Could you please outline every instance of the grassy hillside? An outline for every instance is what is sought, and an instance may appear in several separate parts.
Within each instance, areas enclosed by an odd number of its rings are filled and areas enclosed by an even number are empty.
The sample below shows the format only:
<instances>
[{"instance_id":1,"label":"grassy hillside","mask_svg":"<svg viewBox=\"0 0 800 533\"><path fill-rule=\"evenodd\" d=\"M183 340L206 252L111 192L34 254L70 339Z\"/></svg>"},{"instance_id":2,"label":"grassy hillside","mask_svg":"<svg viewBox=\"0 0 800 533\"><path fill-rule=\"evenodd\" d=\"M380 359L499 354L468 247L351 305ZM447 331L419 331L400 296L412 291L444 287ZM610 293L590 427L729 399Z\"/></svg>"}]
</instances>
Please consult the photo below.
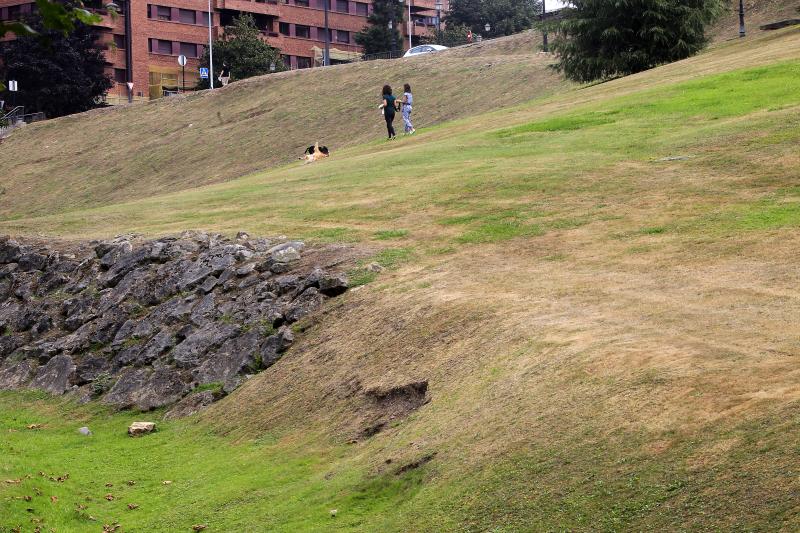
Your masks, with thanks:
<instances>
[{"instance_id":1,"label":"grassy hillside","mask_svg":"<svg viewBox=\"0 0 800 533\"><path fill-rule=\"evenodd\" d=\"M303 326L289 355L196 419L163 424L163 433L137 442L120 435L133 417L16 394L0 395L1 431L16 430L3 445L0 476L21 482L0 486L0 500L13 524L30 522L29 507L67 531L87 526L73 504L84 501L101 523L116 520L144 530L177 530L203 522L212 530L510 531L531 530L797 530L800 526L797 444L800 433L797 255L800 247L800 29L790 29L719 45L695 58L612 82L441 125L395 143L372 142L338 151L331 159L312 165L291 164L225 183L103 207L29 218L30 206L8 208L17 219L0 222L3 231L86 237L133 230L153 234L191 227L228 231L275 232L384 248L374 259L388 267L380 275L352 272L364 285ZM354 441L373 415L360 389L429 380L431 402L372 437ZM103 501L104 483L141 478L112 502ZM67 483L41 481L35 472L57 473L68 460L72 471ZM88 444L73 429L86 423L97 427L97 439ZM44 494L35 507L17 498L30 494L34 485ZM37 432L23 428L33 422L48 424ZM63 507L47 507L52 492ZM128 502L145 503L129 512Z\"/></svg>"},{"instance_id":2,"label":"grassy hillside","mask_svg":"<svg viewBox=\"0 0 800 533\"><path fill-rule=\"evenodd\" d=\"M538 55L530 45L531 37L523 35L499 40L494 47L482 47L459 54L374 62L276 74L234 83L223 89L122 108L106 109L33 125L9 138L0 149L4 155L0 215L42 214L124 201L228 180L298 159L307 146L319 141L337 152L343 147L385 137L385 126L377 109L382 86L388 83L401 90L403 83L411 83L416 96L415 119L422 128L447 120L474 115L569 88L547 66L553 59Z\"/></svg>"}]
</instances>

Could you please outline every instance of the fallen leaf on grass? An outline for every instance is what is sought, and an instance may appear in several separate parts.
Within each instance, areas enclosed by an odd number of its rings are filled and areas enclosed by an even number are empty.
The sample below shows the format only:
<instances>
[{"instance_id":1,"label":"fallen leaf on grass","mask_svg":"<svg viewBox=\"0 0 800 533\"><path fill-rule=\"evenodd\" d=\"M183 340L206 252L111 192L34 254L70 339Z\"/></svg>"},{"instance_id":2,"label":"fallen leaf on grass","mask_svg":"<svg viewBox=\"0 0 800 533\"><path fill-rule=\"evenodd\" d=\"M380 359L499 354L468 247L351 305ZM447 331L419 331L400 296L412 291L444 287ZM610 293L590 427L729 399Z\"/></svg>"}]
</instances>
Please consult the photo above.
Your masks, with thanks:
<instances>
[{"instance_id":1,"label":"fallen leaf on grass","mask_svg":"<svg viewBox=\"0 0 800 533\"><path fill-rule=\"evenodd\" d=\"M105 487L113 487L113 483L107 483L106 482Z\"/></svg>"},{"instance_id":2,"label":"fallen leaf on grass","mask_svg":"<svg viewBox=\"0 0 800 533\"><path fill-rule=\"evenodd\" d=\"M35 494L38 496L40 496L42 495L42 491L39 489L34 487L33 489Z\"/></svg>"},{"instance_id":3,"label":"fallen leaf on grass","mask_svg":"<svg viewBox=\"0 0 800 533\"><path fill-rule=\"evenodd\" d=\"M88 506L81 504L76 504L76 510L83 510L87 509Z\"/></svg>"},{"instance_id":4,"label":"fallen leaf on grass","mask_svg":"<svg viewBox=\"0 0 800 533\"><path fill-rule=\"evenodd\" d=\"M207 525L205 524L196 524L198 525L193 525L192 528L195 531L201 531L207 528Z\"/></svg>"},{"instance_id":5,"label":"fallen leaf on grass","mask_svg":"<svg viewBox=\"0 0 800 533\"><path fill-rule=\"evenodd\" d=\"M58 501L58 497L56 496L51 496L50 499L52 503L56 503Z\"/></svg>"},{"instance_id":6,"label":"fallen leaf on grass","mask_svg":"<svg viewBox=\"0 0 800 533\"><path fill-rule=\"evenodd\" d=\"M136 482L132 480L126 481L127 485L131 486L135 485Z\"/></svg>"},{"instance_id":7,"label":"fallen leaf on grass","mask_svg":"<svg viewBox=\"0 0 800 533\"><path fill-rule=\"evenodd\" d=\"M105 495L105 499L109 501L113 501L114 499L114 498L113 494L109 494L111 493Z\"/></svg>"},{"instance_id":8,"label":"fallen leaf on grass","mask_svg":"<svg viewBox=\"0 0 800 533\"><path fill-rule=\"evenodd\" d=\"M5 483L12 484L17 484L21 483L21 479L7 479L6 478Z\"/></svg>"},{"instance_id":9,"label":"fallen leaf on grass","mask_svg":"<svg viewBox=\"0 0 800 533\"><path fill-rule=\"evenodd\" d=\"M121 527L119 523L115 523L111 524L104 524L103 527L103 533L111 533L115 531Z\"/></svg>"},{"instance_id":10,"label":"fallen leaf on grass","mask_svg":"<svg viewBox=\"0 0 800 533\"><path fill-rule=\"evenodd\" d=\"M170 480L164 480L166 481L162 481L163 486L164 485L167 485L172 484L172 481Z\"/></svg>"},{"instance_id":11,"label":"fallen leaf on grass","mask_svg":"<svg viewBox=\"0 0 800 533\"><path fill-rule=\"evenodd\" d=\"M44 427L44 425L42 424L30 424L26 426L26 429L30 430L34 430L39 429Z\"/></svg>"},{"instance_id":12,"label":"fallen leaf on grass","mask_svg":"<svg viewBox=\"0 0 800 533\"><path fill-rule=\"evenodd\" d=\"M140 506L134 503L129 503L127 506L129 510L134 510L138 508Z\"/></svg>"},{"instance_id":13,"label":"fallen leaf on grass","mask_svg":"<svg viewBox=\"0 0 800 533\"><path fill-rule=\"evenodd\" d=\"M23 500L28 502L32 500L32 497L28 495L24 495L26 496L22 496L22 498Z\"/></svg>"}]
</instances>

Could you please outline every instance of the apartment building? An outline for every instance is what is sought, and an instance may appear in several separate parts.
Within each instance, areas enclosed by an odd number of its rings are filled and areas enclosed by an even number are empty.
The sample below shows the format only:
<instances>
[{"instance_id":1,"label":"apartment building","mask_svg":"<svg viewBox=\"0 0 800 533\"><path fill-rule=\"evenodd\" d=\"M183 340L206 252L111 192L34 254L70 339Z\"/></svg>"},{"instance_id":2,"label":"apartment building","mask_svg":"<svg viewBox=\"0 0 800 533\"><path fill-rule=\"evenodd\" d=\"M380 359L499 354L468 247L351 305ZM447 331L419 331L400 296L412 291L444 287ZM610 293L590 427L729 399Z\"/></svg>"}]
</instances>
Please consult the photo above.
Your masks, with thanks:
<instances>
[{"instance_id":1,"label":"apartment building","mask_svg":"<svg viewBox=\"0 0 800 533\"><path fill-rule=\"evenodd\" d=\"M355 34L363 28L372 9L372 0L213 0L209 4L208 0L92 0L85 5L103 17L97 25L98 38L105 50L109 73L116 83L108 97L110 103L128 97L127 81L133 84L132 97L136 99L156 98L180 89L184 82L186 87L192 88L198 80L198 62L208 44L210 15L212 39L220 38L227 24L244 12L253 16L266 42L280 49L286 66L295 70L322 65L325 42L325 1L329 5L328 22L332 63L350 60L361 55L362 49L355 42ZM448 2L444 0L444 5L436 0L399 0L404 6L404 21L398 21L407 48L409 41L430 33L437 23L437 8L446 9ZM35 4L28 0L0 0L0 20L15 20L35 11ZM117 7L119 16L113 18L105 7L112 1ZM188 60L184 70L178 64L178 55L185 55Z\"/></svg>"}]
</instances>

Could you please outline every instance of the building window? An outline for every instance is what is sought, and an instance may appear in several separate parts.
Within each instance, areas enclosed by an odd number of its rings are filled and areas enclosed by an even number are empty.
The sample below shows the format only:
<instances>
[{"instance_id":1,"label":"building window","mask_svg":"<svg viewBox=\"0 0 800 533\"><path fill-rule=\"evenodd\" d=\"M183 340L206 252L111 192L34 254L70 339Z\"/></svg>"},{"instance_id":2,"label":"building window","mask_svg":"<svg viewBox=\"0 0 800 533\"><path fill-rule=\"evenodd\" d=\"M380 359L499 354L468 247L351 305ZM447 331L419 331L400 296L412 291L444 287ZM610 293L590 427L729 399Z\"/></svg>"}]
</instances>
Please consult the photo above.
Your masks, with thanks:
<instances>
[{"instance_id":1,"label":"building window","mask_svg":"<svg viewBox=\"0 0 800 533\"><path fill-rule=\"evenodd\" d=\"M126 73L126 69L115 68L114 71L114 81L119 84L126 83L127 79Z\"/></svg>"},{"instance_id":2,"label":"building window","mask_svg":"<svg viewBox=\"0 0 800 533\"><path fill-rule=\"evenodd\" d=\"M312 59L310 57L306 57L298 56L297 59L297 68L299 69L303 69L310 68L312 63Z\"/></svg>"},{"instance_id":3,"label":"building window","mask_svg":"<svg viewBox=\"0 0 800 533\"><path fill-rule=\"evenodd\" d=\"M295 4L296 6L309 7L309 0L295 0Z\"/></svg>"},{"instance_id":4,"label":"building window","mask_svg":"<svg viewBox=\"0 0 800 533\"><path fill-rule=\"evenodd\" d=\"M167 40L151 39L150 42L150 52L160 54L165 54L172 55L172 42Z\"/></svg>"},{"instance_id":5,"label":"building window","mask_svg":"<svg viewBox=\"0 0 800 533\"><path fill-rule=\"evenodd\" d=\"M342 43L350 43L350 31L338 30L336 32L337 40L336 38L337 42Z\"/></svg>"},{"instance_id":6,"label":"building window","mask_svg":"<svg viewBox=\"0 0 800 533\"><path fill-rule=\"evenodd\" d=\"M21 19L21 5L8 6L8 15L7 20L15 21Z\"/></svg>"},{"instance_id":7,"label":"building window","mask_svg":"<svg viewBox=\"0 0 800 533\"><path fill-rule=\"evenodd\" d=\"M196 24L196 10L179 9L179 20L181 23L192 24Z\"/></svg>"},{"instance_id":8,"label":"building window","mask_svg":"<svg viewBox=\"0 0 800 533\"><path fill-rule=\"evenodd\" d=\"M299 38L310 38L310 27L308 26L299 25L295 25L295 36Z\"/></svg>"},{"instance_id":9,"label":"building window","mask_svg":"<svg viewBox=\"0 0 800 533\"><path fill-rule=\"evenodd\" d=\"M326 30L325 28L317 28L317 39L321 41L326 41Z\"/></svg>"},{"instance_id":10,"label":"building window","mask_svg":"<svg viewBox=\"0 0 800 533\"><path fill-rule=\"evenodd\" d=\"M347 0L336 0L336 10L340 12L347 13L349 13L349 1Z\"/></svg>"},{"instance_id":11,"label":"building window","mask_svg":"<svg viewBox=\"0 0 800 533\"><path fill-rule=\"evenodd\" d=\"M115 46L119 49L125 49L126 44L125 41L125 35L115 34L113 36L113 41Z\"/></svg>"},{"instance_id":12,"label":"building window","mask_svg":"<svg viewBox=\"0 0 800 533\"><path fill-rule=\"evenodd\" d=\"M279 30L280 34L287 36L290 36L290 26L289 24L284 22L280 22L279 25Z\"/></svg>"},{"instance_id":13,"label":"building window","mask_svg":"<svg viewBox=\"0 0 800 533\"><path fill-rule=\"evenodd\" d=\"M198 46L194 43L190 43L180 42L180 53L188 58L198 58Z\"/></svg>"},{"instance_id":14,"label":"building window","mask_svg":"<svg viewBox=\"0 0 800 533\"><path fill-rule=\"evenodd\" d=\"M356 14L360 16L368 16L368 4L366 3L360 2L356 2Z\"/></svg>"},{"instance_id":15,"label":"building window","mask_svg":"<svg viewBox=\"0 0 800 533\"><path fill-rule=\"evenodd\" d=\"M286 69L291 70L292 67L291 62L291 56L289 55L282 55L283 62Z\"/></svg>"},{"instance_id":16,"label":"building window","mask_svg":"<svg viewBox=\"0 0 800 533\"><path fill-rule=\"evenodd\" d=\"M209 15L208 11L202 11L201 13L200 11L201 24L205 26L209 26Z\"/></svg>"},{"instance_id":17,"label":"building window","mask_svg":"<svg viewBox=\"0 0 800 533\"><path fill-rule=\"evenodd\" d=\"M170 7L160 6L156 6L157 14L156 12L156 17L158 20L169 21L171 20L171 11L172 11Z\"/></svg>"}]
</instances>

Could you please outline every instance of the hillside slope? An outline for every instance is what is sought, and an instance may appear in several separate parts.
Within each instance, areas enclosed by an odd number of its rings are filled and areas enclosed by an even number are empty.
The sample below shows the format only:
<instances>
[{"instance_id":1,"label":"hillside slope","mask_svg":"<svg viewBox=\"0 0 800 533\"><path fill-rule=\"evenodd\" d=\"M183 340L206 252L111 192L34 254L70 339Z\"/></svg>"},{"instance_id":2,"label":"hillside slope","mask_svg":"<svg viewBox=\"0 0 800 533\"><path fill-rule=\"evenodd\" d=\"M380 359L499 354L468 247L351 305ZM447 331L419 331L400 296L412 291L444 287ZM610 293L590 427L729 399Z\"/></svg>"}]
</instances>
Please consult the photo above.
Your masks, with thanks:
<instances>
[{"instance_id":1,"label":"hillside slope","mask_svg":"<svg viewBox=\"0 0 800 533\"><path fill-rule=\"evenodd\" d=\"M0 223L3 231L85 238L127 231L157 234L193 227L229 232L278 233L381 249L369 260L384 265L380 274L358 267L349 274L361 286L297 327L295 344L282 360L194 420L165 424L154 438L131 443L118 429L137 414L117 414L26 395L0 394L0 431L10 429L2 475L21 482L0 487L13 523L28 523L26 474L57 472L68 462L75 475L71 482L44 485L62 504L30 507L76 531L89 520L74 511L75 493L93 516L143 530L180 530L201 522L216 530L328 531L548 531L795 530L800 529L798 460L800 386L797 255L800 250L800 28L720 44L694 58L637 75L449 123L393 143L351 146L316 165L288 165L223 183L131 202L26 219L27 206L15 207L18 218ZM118 499L104 502L105 482L119 485L136 474L138 488L114 487ZM95 425L99 438L85 445L73 431L82 424ZM26 432L26 423L47 426Z\"/></svg>"},{"instance_id":2,"label":"hillside slope","mask_svg":"<svg viewBox=\"0 0 800 533\"><path fill-rule=\"evenodd\" d=\"M319 141L336 152L345 146L385 138L385 126L377 109L382 86L388 83L401 90L403 83L411 83L416 96L415 119L420 128L541 97L570 87L546 66L553 60L528 47L531 39L524 35L498 40L498 48L482 47L467 54L420 57L394 61L380 61L271 75L234 83L223 89L127 107L101 110L37 124L18 132L0 146L4 167L0 182L6 195L0 196L0 216L45 213L118 202L220 182L297 159L309 145ZM506 55L510 49L519 53Z\"/></svg>"}]
</instances>

